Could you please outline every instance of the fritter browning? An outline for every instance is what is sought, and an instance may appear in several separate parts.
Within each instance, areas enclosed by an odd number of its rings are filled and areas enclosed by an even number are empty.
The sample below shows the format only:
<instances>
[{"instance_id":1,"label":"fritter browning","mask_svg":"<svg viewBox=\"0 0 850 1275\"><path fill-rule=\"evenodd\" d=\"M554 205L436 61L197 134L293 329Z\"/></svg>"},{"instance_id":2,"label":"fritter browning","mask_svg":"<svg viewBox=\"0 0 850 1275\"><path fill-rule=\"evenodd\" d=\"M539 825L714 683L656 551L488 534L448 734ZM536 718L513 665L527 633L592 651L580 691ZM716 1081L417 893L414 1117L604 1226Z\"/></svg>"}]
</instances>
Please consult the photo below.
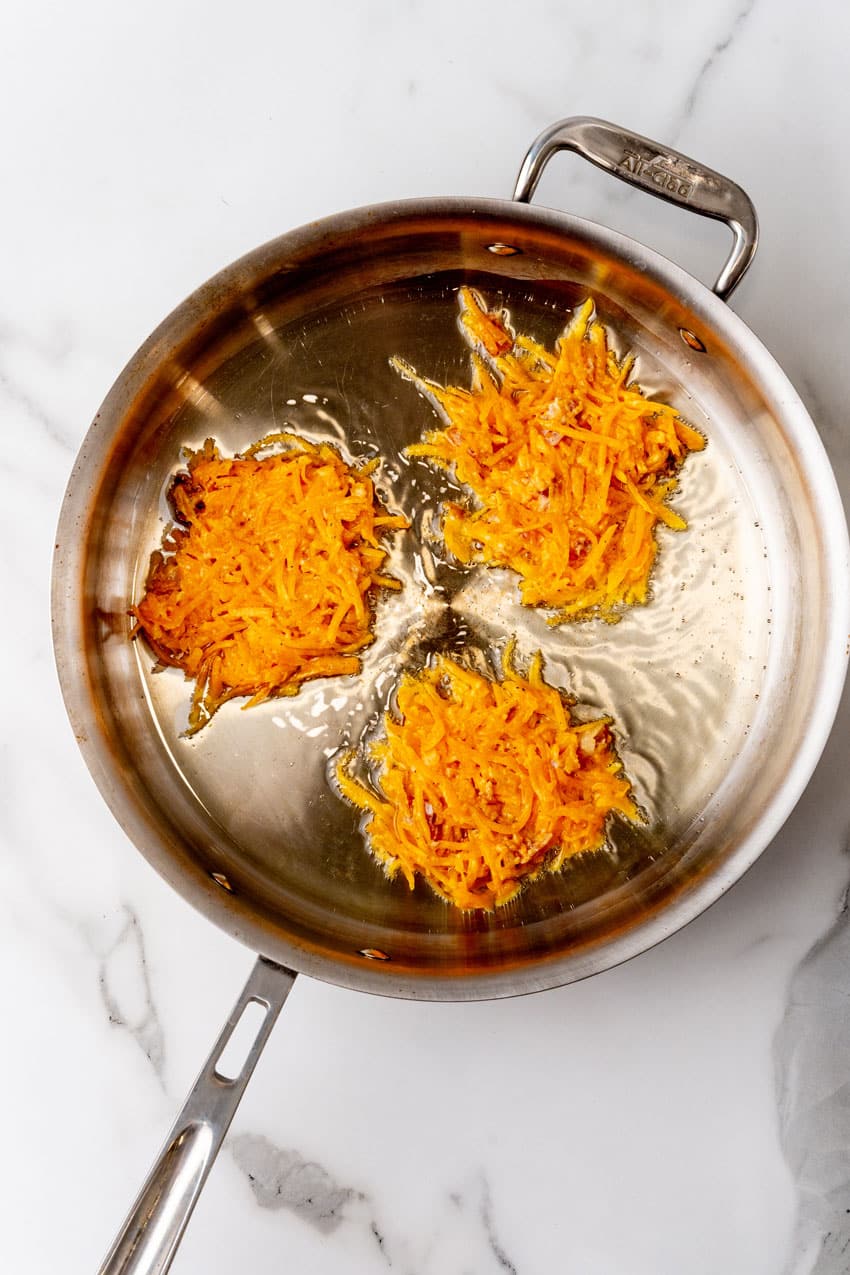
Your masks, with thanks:
<instances>
[{"instance_id":1,"label":"fritter browning","mask_svg":"<svg viewBox=\"0 0 850 1275\"><path fill-rule=\"evenodd\" d=\"M546 870L556 872L569 857L600 849L606 841L606 822L613 811L633 821L639 816L613 745L607 717L585 723L575 722L560 692L543 680L541 655L535 656L526 678L513 667L513 647L507 646L501 680L493 680L443 655L418 675L404 674L397 690L397 712L385 714L383 735L366 753L377 766L377 792L350 775L353 754L346 755L336 769L342 795L368 814L364 829L372 851L392 878L401 873L412 889L419 874L445 899L463 909L489 909L509 902L525 882Z\"/></svg>"},{"instance_id":2,"label":"fritter browning","mask_svg":"<svg viewBox=\"0 0 850 1275\"><path fill-rule=\"evenodd\" d=\"M274 697L295 694L306 679L360 672L359 652L371 642L376 591L400 588L399 582L380 572L388 552L382 541L387 532L408 526L407 519L389 513L378 500L370 474L375 465L353 468L328 444L314 445L292 434L267 437L240 457L223 458L212 440L188 457L188 466L174 479L169 496L176 524L166 530L161 550L153 553L143 598L133 609L137 626L162 663L179 667L195 682L187 734L198 732L226 700L248 696L246 708ZM259 456L274 445L285 445L285 452Z\"/></svg>"},{"instance_id":3,"label":"fritter browning","mask_svg":"<svg viewBox=\"0 0 850 1275\"><path fill-rule=\"evenodd\" d=\"M552 625L592 615L615 621L623 607L646 602L657 547L654 531L659 523L678 531L687 525L666 503L676 487L676 473L688 452L702 449L706 441L667 404L647 398L631 380L633 358L618 359L609 348L605 328L592 317L593 301L586 300L551 352L527 336L514 334L502 313L488 310L478 294L466 287L460 291L462 328L472 349L472 388L436 385L396 358L394 366L437 405L448 424L407 449L409 455L426 457L453 471L474 498L469 506L447 502L443 508L443 533L448 550L461 562L507 567L519 574L521 599L525 605L553 609Z\"/></svg>"}]
</instances>

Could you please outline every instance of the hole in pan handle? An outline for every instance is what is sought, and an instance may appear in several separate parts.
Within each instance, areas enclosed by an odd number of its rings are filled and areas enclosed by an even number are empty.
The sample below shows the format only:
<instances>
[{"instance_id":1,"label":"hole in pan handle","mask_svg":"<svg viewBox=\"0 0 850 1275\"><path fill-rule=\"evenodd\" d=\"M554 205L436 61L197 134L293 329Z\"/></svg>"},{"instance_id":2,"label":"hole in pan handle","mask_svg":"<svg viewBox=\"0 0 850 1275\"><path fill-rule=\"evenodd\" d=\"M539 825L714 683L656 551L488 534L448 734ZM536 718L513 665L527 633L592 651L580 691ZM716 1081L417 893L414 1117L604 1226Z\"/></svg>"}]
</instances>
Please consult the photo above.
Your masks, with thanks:
<instances>
[{"instance_id":1,"label":"hole in pan handle","mask_svg":"<svg viewBox=\"0 0 850 1275\"><path fill-rule=\"evenodd\" d=\"M166 1140L163 1147L100 1270L100 1275L166 1275L187 1223L262 1050L295 979L297 974L262 957L257 959L248 980ZM237 1027L240 1040L238 1059L227 1047ZM253 1039L247 1041L243 1031L250 1021L254 1028Z\"/></svg>"},{"instance_id":2,"label":"hole in pan handle","mask_svg":"<svg viewBox=\"0 0 850 1275\"><path fill-rule=\"evenodd\" d=\"M525 157L518 176L513 196L518 202L530 202L543 171L550 158L560 150L571 151L627 183L692 212L725 222L732 231L734 239L731 251L714 285L713 291L724 301L728 299L750 265L758 244L758 223L755 209L749 197L736 183L679 152L611 123L591 117L572 117L552 125L535 139Z\"/></svg>"}]
</instances>

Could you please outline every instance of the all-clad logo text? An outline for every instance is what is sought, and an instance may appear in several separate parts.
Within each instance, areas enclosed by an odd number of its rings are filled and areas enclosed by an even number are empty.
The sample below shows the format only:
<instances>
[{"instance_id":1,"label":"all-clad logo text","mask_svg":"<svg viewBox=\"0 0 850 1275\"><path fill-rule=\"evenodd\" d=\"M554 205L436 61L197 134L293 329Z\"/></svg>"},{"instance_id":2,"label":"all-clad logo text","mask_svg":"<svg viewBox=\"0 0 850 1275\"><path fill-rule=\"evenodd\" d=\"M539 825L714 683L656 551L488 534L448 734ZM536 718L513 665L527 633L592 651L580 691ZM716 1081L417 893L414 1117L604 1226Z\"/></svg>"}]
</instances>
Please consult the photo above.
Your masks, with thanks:
<instances>
[{"instance_id":1,"label":"all-clad logo text","mask_svg":"<svg viewBox=\"0 0 850 1275\"><path fill-rule=\"evenodd\" d=\"M657 160L645 160L634 152L626 151L617 167L631 174L645 184L650 184L667 191L684 200L690 199L693 188L693 182L685 179Z\"/></svg>"}]
</instances>

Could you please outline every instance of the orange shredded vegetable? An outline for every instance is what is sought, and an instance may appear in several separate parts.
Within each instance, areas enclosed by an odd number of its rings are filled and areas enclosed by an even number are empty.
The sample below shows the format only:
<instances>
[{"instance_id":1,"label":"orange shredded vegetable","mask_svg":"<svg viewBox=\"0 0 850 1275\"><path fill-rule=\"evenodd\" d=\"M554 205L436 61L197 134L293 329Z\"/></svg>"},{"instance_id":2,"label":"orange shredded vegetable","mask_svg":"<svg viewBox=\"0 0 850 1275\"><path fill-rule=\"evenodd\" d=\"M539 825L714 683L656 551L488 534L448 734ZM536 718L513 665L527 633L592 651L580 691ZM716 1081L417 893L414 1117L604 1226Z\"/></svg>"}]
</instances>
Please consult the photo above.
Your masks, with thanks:
<instances>
[{"instance_id":1,"label":"orange shredded vegetable","mask_svg":"<svg viewBox=\"0 0 850 1275\"><path fill-rule=\"evenodd\" d=\"M376 590L401 588L398 581L380 573L388 552L380 540L390 530L408 527L406 518L389 514L378 500L370 474L375 465L353 468L329 445L314 445L294 435L276 433L234 459L222 457L211 439L188 457L187 469L176 476L168 495L176 523L165 530L162 549L152 555L144 597L133 609L137 627L163 664L179 666L194 683L187 735L201 729L224 702L235 697L250 697L246 708L273 697L295 694L306 679L360 672L359 652L370 643ZM259 453L281 444L287 451L261 457Z\"/></svg>"},{"instance_id":2,"label":"orange shredded vegetable","mask_svg":"<svg viewBox=\"0 0 850 1275\"><path fill-rule=\"evenodd\" d=\"M397 690L397 712L384 715L384 737L369 746L368 755L378 768L376 792L351 775L352 752L337 765L337 779L344 796L369 815L364 826L372 851L392 878L401 872L412 889L419 874L443 897L462 909L490 909L511 900L525 882L546 870L556 872L568 858L603 847L608 816L615 810L632 821L639 817L613 745L607 717L586 723L574 722L562 694L543 680L541 655L535 657L525 678L514 669L512 642L505 651L502 679L496 682L442 654L419 675L404 674Z\"/></svg>"},{"instance_id":3,"label":"orange shredded vegetable","mask_svg":"<svg viewBox=\"0 0 850 1275\"><path fill-rule=\"evenodd\" d=\"M706 441L667 404L646 398L631 378L633 358L618 359L609 348L605 328L593 318L593 302L587 299L559 338L554 354L525 335L515 335L502 312L488 312L482 299L468 287L459 293L463 332L472 349L472 388L444 387L423 378L399 358L393 365L437 405L448 424L406 451L454 469L458 481L473 492L475 508L447 502L443 508L443 533L448 550L462 563L479 562L512 569L520 575L521 600L528 606L553 608L552 625L593 614L615 621L624 606L646 602L657 547L654 531L659 522L674 530L684 530L686 522L665 503L676 487L676 472L688 452L702 449Z\"/></svg>"}]
</instances>

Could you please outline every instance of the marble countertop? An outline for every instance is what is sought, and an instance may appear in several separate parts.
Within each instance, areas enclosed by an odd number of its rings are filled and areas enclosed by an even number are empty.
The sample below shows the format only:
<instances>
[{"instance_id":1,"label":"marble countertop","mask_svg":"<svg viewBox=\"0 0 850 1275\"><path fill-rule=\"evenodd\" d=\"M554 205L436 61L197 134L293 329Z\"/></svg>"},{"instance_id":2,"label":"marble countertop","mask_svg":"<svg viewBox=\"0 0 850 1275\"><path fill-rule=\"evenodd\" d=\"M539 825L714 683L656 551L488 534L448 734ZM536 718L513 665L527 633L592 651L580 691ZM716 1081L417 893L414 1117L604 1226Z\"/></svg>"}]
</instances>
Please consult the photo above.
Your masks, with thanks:
<instances>
[{"instance_id":1,"label":"marble countertop","mask_svg":"<svg viewBox=\"0 0 850 1275\"><path fill-rule=\"evenodd\" d=\"M545 125L570 114L599 114L678 147L741 182L761 214L762 246L733 305L784 367L811 410L845 491L850 483L845 350L850 345L846 56L850 18L842 5L730 0L697 7L670 3L397 4L116 4L87 0L75 6L17 5L0 50L5 249L0 267L0 406L7 443L2 481L3 591L18 623L4 625L3 821L0 866L0 979L4 1019L0 1263L7 1272L95 1271L250 967L252 955L202 919L161 881L119 830L91 782L65 718L52 661L47 593L56 516L74 455L105 392L142 339L188 292L230 260L284 230L345 207L427 193L508 195L525 148ZM648 954L583 984L511 1001L465 1005L398 1003L300 979L269 1043L190 1225L173 1270L431 1275L805 1275L839 1275L850 1261L850 928L847 924L850 717L845 703L812 784L782 832L743 881L696 923ZM567 158L549 171L539 199L632 233L708 280L718 268L727 233L625 189ZM442 1095L439 1120L425 1096L437 1084Z\"/></svg>"}]
</instances>

